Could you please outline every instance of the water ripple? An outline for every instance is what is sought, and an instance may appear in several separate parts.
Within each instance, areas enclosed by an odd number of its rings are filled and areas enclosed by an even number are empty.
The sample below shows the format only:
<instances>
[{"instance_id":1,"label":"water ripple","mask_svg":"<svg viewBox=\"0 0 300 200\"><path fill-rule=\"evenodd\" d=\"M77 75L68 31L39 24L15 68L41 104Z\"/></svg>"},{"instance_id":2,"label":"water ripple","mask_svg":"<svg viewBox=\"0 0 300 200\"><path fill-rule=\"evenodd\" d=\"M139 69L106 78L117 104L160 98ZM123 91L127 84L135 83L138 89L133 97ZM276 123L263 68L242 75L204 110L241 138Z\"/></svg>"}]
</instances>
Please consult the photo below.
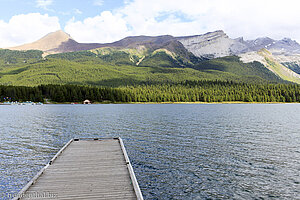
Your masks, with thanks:
<instances>
[{"instance_id":1,"label":"water ripple","mask_svg":"<svg viewBox=\"0 0 300 200\"><path fill-rule=\"evenodd\" d=\"M131 160L145 199L299 199L300 177L300 127L299 123L300 111L300 104L242 105L146 105L124 105L55 105L33 106L0 106L0 199L7 199L8 194L16 193L42 168L69 139L76 137L122 137Z\"/></svg>"}]
</instances>

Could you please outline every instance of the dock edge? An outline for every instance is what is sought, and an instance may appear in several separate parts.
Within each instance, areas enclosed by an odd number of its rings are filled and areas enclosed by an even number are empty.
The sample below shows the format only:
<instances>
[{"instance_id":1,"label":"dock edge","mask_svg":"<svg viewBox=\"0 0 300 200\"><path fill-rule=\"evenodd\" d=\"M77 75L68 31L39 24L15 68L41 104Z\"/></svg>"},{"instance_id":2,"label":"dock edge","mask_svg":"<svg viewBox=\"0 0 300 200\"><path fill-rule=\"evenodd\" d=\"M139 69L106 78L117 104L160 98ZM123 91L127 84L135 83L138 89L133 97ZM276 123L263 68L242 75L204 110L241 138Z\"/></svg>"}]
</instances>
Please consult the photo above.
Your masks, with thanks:
<instances>
[{"instance_id":1,"label":"dock edge","mask_svg":"<svg viewBox=\"0 0 300 200\"><path fill-rule=\"evenodd\" d=\"M44 172L50 165L52 165L59 156L73 141L86 140L102 140L111 139L118 140L120 144L125 160L129 173L130 177L137 200L144 200L144 199L137 180L132 166L125 148L123 141L121 137L115 137L111 138L74 138L68 141L55 155L35 176L20 190L12 200L20 200L31 186L34 185L37 180Z\"/></svg>"}]
</instances>

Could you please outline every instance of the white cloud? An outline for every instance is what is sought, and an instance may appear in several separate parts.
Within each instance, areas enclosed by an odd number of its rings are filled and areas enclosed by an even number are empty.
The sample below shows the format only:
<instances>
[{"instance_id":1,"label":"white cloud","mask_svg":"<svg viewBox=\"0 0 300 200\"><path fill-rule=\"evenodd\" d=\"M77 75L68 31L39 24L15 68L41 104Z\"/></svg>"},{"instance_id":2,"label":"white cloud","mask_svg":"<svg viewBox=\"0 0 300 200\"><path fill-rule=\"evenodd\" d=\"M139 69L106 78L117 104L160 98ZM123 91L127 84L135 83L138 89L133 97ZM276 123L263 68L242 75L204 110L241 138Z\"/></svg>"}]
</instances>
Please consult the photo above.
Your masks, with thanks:
<instances>
[{"instance_id":1,"label":"white cloud","mask_svg":"<svg viewBox=\"0 0 300 200\"><path fill-rule=\"evenodd\" d=\"M120 39L125 36L130 35L153 35L170 34L174 36L200 34L207 32L222 29L232 38L243 36L247 39L251 39L263 36L268 36L277 39L284 37L291 37L300 41L300 18L298 10L300 6L300 1L296 0L287 0L283 1L275 0L225 0L183 0L137 0L129 1L125 0L126 2L123 7L113 11L108 17L101 16L107 12L104 12L100 15L80 21L73 21L68 23L65 31L69 31L71 35L83 41L95 41L108 42L114 39ZM92 34L98 38L91 38ZM88 28L93 32L89 34ZM111 24L113 19L116 20ZM100 23L92 23L96 21Z\"/></svg>"},{"instance_id":2,"label":"white cloud","mask_svg":"<svg viewBox=\"0 0 300 200\"><path fill-rule=\"evenodd\" d=\"M102 6L104 2L104 0L94 0L94 5L98 6Z\"/></svg>"},{"instance_id":3,"label":"white cloud","mask_svg":"<svg viewBox=\"0 0 300 200\"><path fill-rule=\"evenodd\" d=\"M73 19L66 23L65 29L73 38L79 42L112 42L123 38L130 35L158 35L167 34L178 36L200 34L211 31L222 29L232 38L243 36L247 39L253 39L257 37L269 36L275 39L280 39L284 37L289 37L300 41L300 16L298 9L300 6L300 1L296 0L285 0L285 1L273 0L210 0L124 0L125 4L122 7L112 11L105 11L94 16L80 20ZM21 15L13 16L9 22L0 21L0 46L10 46L21 43L30 42L50 32L60 28L58 18L36 13L36 14ZM37 4L42 8L46 8L52 4L54 0L36 0ZM80 10L75 9L65 14L81 14ZM94 4L103 5L103 0L97 1L95 0Z\"/></svg>"},{"instance_id":4,"label":"white cloud","mask_svg":"<svg viewBox=\"0 0 300 200\"><path fill-rule=\"evenodd\" d=\"M246 0L242 1L238 0L201 0L197 1L193 0L185 0L184 2L180 0L154 0L150 1L140 0L134 0L119 11L123 14L128 24L131 24L134 34L166 34L183 35L198 34L219 29L224 29L231 37L245 36L248 38L253 38L267 35L278 38L280 36L300 37L300 20L298 9L300 5L298 0L275 1L273 0ZM155 19L162 13L170 13L170 16L160 22ZM172 16L171 13L180 13L190 20L187 21L183 20L180 17ZM287 29L291 29L299 34L293 34Z\"/></svg>"},{"instance_id":5,"label":"white cloud","mask_svg":"<svg viewBox=\"0 0 300 200\"><path fill-rule=\"evenodd\" d=\"M60 29L59 19L56 17L51 17L47 15L48 14L43 15L39 13L28 13L30 14L25 14L13 16L9 21L10 22L5 22L0 20L0 47L9 47L35 41L35 40L39 39L50 32L52 32Z\"/></svg>"},{"instance_id":6,"label":"white cloud","mask_svg":"<svg viewBox=\"0 0 300 200\"><path fill-rule=\"evenodd\" d=\"M122 16L117 14L113 15L110 11L103 11L101 15L90 18L87 18L83 21L77 21L73 18L67 23L65 27L65 31L71 35L75 40L82 42L112 42L116 40L129 34L127 29L126 22L122 17Z\"/></svg>"},{"instance_id":7,"label":"white cloud","mask_svg":"<svg viewBox=\"0 0 300 200\"><path fill-rule=\"evenodd\" d=\"M47 7L53 4L53 0L36 0L37 7L47 9Z\"/></svg>"},{"instance_id":8,"label":"white cloud","mask_svg":"<svg viewBox=\"0 0 300 200\"><path fill-rule=\"evenodd\" d=\"M83 12L80 10L76 8L73 9L69 11L58 11L59 14L62 15L66 16L71 15L81 15Z\"/></svg>"},{"instance_id":9,"label":"white cloud","mask_svg":"<svg viewBox=\"0 0 300 200\"><path fill-rule=\"evenodd\" d=\"M82 14L82 11L76 8L75 10L74 8L74 13L77 14Z\"/></svg>"}]
</instances>

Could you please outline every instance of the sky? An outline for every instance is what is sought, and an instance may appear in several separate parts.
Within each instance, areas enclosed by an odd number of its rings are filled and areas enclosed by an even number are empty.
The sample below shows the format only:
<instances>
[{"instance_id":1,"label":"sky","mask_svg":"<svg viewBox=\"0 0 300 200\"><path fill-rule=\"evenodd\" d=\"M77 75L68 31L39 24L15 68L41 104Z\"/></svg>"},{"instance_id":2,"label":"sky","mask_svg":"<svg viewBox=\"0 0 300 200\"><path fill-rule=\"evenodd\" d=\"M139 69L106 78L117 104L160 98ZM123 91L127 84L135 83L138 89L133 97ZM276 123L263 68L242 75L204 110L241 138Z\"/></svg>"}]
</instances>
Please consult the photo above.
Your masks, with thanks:
<instances>
[{"instance_id":1,"label":"sky","mask_svg":"<svg viewBox=\"0 0 300 200\"><path fill-rule=\"evenodd\" d=\"M281 39L285 37L291 38L300 42L300 0L254 0L0 0L0 47L3 48L18 45L35 41L47 34L58 30L62 30L70 34L72 38L79 42L91 42L104 43L119 40L127 36L146 35L154 36L157 35L171 35L176 36L197 35L218 30L224 30L230 38L244 37L246 39L254 39L260 37L270 37L274 39Z\"/></svg>"}]
</instances>

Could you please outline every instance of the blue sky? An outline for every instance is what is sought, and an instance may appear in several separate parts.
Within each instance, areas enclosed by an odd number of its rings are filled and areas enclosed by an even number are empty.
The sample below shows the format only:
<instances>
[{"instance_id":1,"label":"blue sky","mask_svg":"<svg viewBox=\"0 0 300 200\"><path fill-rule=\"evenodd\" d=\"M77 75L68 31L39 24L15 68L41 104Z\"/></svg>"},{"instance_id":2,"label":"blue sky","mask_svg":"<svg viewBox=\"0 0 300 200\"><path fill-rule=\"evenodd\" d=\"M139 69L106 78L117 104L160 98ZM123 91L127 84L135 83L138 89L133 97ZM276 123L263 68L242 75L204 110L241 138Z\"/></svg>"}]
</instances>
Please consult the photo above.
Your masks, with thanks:
<instances>
[{"instance_id":1,"label":"blue sky","mask_svg":"<svg viewBox=\"0 0 300 200\"><path fill-rule=\"evenodd\" d=\"M166 34L178 36L201 34L212 31L219 30L224 30L230 37L234 38L242 36L246 39L251 39L268 36L278 40L287 36L300 42L300 12L298 11L300 4L298 0L242 0L140 0L23 0L0 0L0 47L4 47L13 46L34 41L42 37L48 33L61 29L70 34L73 38L79 42L112 42L131 35L161 35Z\"/></svg>"},{"instance_id":2,"label":"blue sky","mask_svg":"<svg viewBox=\"0 0 300 200\"><path fill-rule=\"evenodd\" d=\"M48 14L52 16L58 16L61 24L63 27L67 21L74 17L79 20L82 20L86 18L91 16L95 16L102 12L106 10L113 10L120 7L124 6L124 0L113 0L109 1L99 0L39 0L41 1L33 0L0 0L1 5L0 10L1 16L0 14L1 20L9 21L12 16L20 14L35 13Z\"/></svg>"}]
</instances>

